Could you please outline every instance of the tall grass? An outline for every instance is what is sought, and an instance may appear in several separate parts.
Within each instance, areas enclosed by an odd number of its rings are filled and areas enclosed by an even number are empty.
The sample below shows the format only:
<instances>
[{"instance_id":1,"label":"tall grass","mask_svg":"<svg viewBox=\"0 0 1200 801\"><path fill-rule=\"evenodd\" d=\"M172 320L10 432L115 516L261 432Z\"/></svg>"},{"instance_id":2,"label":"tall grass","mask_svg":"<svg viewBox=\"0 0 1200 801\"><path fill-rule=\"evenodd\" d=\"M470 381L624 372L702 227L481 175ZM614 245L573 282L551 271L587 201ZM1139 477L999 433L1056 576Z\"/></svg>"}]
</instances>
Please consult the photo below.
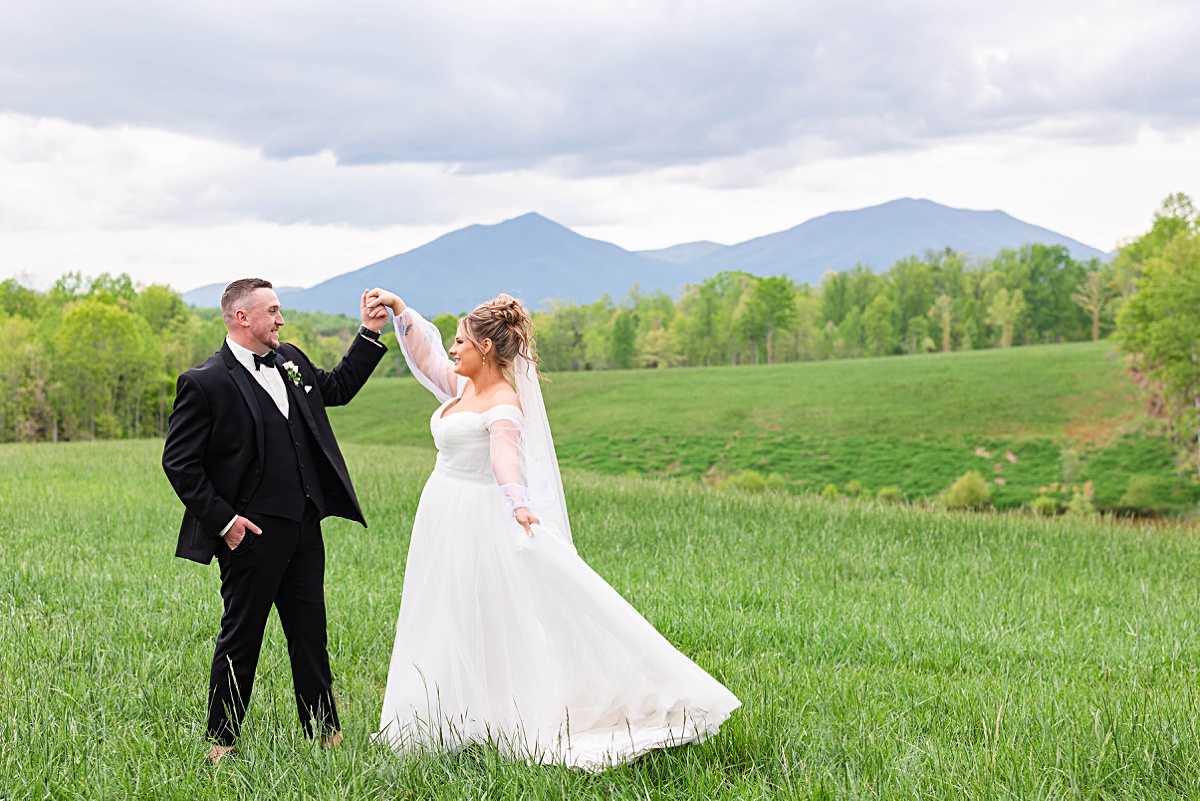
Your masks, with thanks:
<instances>
[{"instance_id":1,"label":"tall grass","mask_svg":"<svg viewBox=\"0 0 1200 801\"><path fill-rule=\"evenodd\" d=\"M332 661L347 742L326 754L298 734L282 634L272 618L240 758L213 770L203 765L203 695L220 608L216 570L172 558L179 508L158 467L159 442L136 442L0 447L0 798L1194 798L1200 796L1197 615L1200 573L1193 530L1100 525L710 492L698 486L567 471L567 488L580 553L673 642L734 690L745 703L717 737L703 744L660 752L599 775L506 762L484 747L454 757L429 754L404 758L369 744L386 678L411 516L433 454L425 449L359 445L345 448L371 528L326 523Z\"/></svg>"}]
</instances>

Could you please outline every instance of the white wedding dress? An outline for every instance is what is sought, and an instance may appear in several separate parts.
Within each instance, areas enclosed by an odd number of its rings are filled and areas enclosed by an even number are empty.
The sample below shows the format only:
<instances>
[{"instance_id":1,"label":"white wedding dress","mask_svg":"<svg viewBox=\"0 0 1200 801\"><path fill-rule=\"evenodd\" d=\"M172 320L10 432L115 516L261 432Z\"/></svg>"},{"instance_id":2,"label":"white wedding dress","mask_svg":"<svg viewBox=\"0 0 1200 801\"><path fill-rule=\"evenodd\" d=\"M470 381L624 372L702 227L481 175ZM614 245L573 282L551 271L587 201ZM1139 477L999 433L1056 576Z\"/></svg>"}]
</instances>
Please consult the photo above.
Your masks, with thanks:
<instances>
[{"instance_id":1,"label":"white wedding dress","mask_svg":"<svg viewBox=\"0 0 1200 801\"><path fill-rule=\"evenodd\" d=\"M491 742L514 758L600 770L657 748L699 741L714 734L740 702L730 691L676 649L580 558L571 543L569 523L536 377L517 380L523 410L504 404L481 414L453 411L452 403L466 383L452 371L436 328L410 309L395 319L399 343L414 374L443 401L430 420L438 462L423 491L414 520L395 641L377 739L402 752L431 747L455 751L473 742ZM531 538L513 518L514 506L526 506L543 521Z\"/></svg>"}]
</instances>

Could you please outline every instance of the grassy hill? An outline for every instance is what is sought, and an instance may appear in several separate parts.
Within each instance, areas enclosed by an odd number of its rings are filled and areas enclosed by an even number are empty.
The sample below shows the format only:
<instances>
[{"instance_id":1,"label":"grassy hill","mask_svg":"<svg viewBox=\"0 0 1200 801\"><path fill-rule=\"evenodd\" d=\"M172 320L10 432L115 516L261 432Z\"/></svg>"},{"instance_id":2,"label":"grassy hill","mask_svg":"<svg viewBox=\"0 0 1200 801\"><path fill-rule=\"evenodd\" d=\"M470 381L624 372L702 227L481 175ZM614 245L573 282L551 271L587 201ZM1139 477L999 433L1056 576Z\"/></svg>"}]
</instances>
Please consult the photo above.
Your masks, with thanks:
<instances>
[{"instance_id":1,"label":"grassy hill","mask_svg":"<svg viewBox=\"0 0 1200 801\"><path fill-rule=\"evenodd\" d=\"M432 464L430 450L347 444L344 450L371 529L335 520L325 524L331 660L347 743L327 754L299 735L285 646L276 617L270 621L250 717L236 759L213 770L202 765L204 689L221 607L217 571L172 557L180 508L159 468L161 441L0 445L0 710L0 796L7 798L330 798L729 799L762 798L1200 798L1200 643L1195 612L1200 575L1193 529L980 515L709 491L695 484L566 472L566 486L580 554L676 645L729 686L745 703L717 737L703 744L656 753L602 774L507 763L489 749L402 759L368 741L379 719L416 496Z\"/></svg>"},{"instance_id":2,"label":"grassy hill","mask_svg":"<svg viewBox=\"0 0 1200 801\"><path fill-rule=\"evenodd\" d=\"M779 474L793 493L808 493L855 480L872 490L896 484L912 499L933 497L968 469L978 470L990 481L996 506L1011 509L1035 498L1043 487L1069 498L1070 487L1092 482L1100 508L1116 507L1132 475L1154 475L1159 506L1180 508L1200 499L1200 486L1174 475L1170 443L1147 432L1137 387L1125 377L1121 362L1108 345L1090 343L772 366L553 374L544 391L562 464L612 475L649 475L712 481L746 469ZM353 404L331 415L342 441L383 442L429 447L428 419L437 402L411 379L372 380Z\"/></svg>"}]
</instances>

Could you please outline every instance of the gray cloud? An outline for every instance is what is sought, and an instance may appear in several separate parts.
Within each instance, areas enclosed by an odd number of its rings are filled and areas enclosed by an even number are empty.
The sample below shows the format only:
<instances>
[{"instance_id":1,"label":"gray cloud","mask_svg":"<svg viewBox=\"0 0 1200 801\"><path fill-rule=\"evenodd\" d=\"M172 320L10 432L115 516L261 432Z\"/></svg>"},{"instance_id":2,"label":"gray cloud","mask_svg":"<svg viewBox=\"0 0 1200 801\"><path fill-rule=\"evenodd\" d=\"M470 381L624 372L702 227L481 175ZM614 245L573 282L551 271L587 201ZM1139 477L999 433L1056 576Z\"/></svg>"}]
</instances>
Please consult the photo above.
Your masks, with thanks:
<instances>
[{"instance_id":1,"label":"gray cloud","mask_svg":"<svg viewBox=\"0 0 1200 801\"><path fill-rule=\"evenodd\" d=\"M857 154L926 146L955 137L1024 131L1088 141L1129 139L1145 124L1167 132L1194 129L1200 119L1200 83L1189 39L1200 26L1200 6L1138 4L1136 28L1119 19L1095 21L1094 38L1074 32L1078 3L1012 2L1007 4L779 2L771 4L667 3L649 9L623 4L606 12L548 4L503 12L459 3L440 8L358 0L263 7L172 2L80 2L7 3L0 12L0 110L55 117L95 126L149 126L236 142L281 160L330 150L342 164L447 163L473 173L552 164L558 171L587 174L696 163L790 146L802 153Z\"/></svg>"}]
</instances>

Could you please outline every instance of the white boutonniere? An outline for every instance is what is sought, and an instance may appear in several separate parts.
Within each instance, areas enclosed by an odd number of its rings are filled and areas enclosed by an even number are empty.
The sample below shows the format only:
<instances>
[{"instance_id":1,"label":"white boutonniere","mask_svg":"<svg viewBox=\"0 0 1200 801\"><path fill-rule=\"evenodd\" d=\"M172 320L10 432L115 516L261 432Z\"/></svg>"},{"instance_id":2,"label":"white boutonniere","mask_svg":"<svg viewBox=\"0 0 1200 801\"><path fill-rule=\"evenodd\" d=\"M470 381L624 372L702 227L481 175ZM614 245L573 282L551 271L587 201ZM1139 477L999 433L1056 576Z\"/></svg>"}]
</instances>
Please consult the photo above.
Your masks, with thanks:
<instances>
[{"instance_id":1,"label":"white boutonniere","mask_svg":"<svg viewBox=\"0 0 1200 801\"><path fill-rule=\"evenodd\" d=\"M289 380L296 386L300 386L302 382L302 376L297 366L292 361L288 361L281 364Z\"/></svg>"}]
</instances>

